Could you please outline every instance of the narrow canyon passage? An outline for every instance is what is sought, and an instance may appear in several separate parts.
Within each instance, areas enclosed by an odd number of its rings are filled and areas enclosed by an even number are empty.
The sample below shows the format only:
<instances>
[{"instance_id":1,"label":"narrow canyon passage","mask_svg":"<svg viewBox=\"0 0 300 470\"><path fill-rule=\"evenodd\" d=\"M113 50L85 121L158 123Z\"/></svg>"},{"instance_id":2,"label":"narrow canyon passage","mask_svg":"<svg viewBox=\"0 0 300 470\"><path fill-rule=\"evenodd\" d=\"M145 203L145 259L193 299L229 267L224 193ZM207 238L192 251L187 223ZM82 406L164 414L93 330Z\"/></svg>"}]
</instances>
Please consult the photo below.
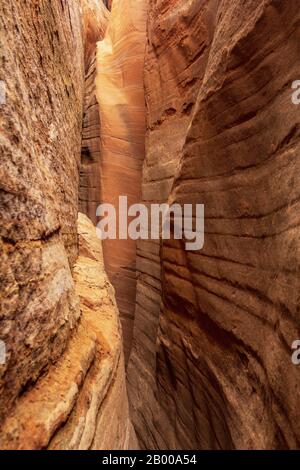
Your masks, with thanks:
<instances>
[{"instance_id":1,"label":"narrow canyon passage","mask_svg":"<svg viewBox=\"0 0 300 470\"><path fill-rule=\"evenodd\" d=\"M144 157L145 135L145 103L143 79L144 65L144 55L146 39L146 25L147 1L143 0L124 0L120 2L116 2L112 9L105 39L97 44L97 73L96 84L100 115L101 167L101 202L109 203L118 209L119 201L119 196L126 196L128 207L141 201L142 167ZM116 296L123 328L124 348L125 356L127 360L130 352L132 337L136 290L136 241L129 239L124 240L120 239L114 240L107 239L103 241L103 247L104 259L107 272L116 290Z\"/></svg>"},{"instance_id":2,"label":"narrow canyon passage","mask_svg":"<svg viewBox=\"0 0 300 470\"><path fill-rule=\"evenodd\" d=\"M292 358L292 344L300 338L299 161L300 102L292 96L299 75L300 11L296 0L33 0L25 2L4 0L0 3L1 81L5 91L0 107L0 345L0 379L0 449L298 449L300 445L300 371ZM204 247L188 251L184 239L152 237L134 240L124 236L101 241L96 230L102 204L111 204L118 213L119 196L127 197L128 206L142 204L149 209L157 204L204 205Z\"/></svg>"}]
</instances>

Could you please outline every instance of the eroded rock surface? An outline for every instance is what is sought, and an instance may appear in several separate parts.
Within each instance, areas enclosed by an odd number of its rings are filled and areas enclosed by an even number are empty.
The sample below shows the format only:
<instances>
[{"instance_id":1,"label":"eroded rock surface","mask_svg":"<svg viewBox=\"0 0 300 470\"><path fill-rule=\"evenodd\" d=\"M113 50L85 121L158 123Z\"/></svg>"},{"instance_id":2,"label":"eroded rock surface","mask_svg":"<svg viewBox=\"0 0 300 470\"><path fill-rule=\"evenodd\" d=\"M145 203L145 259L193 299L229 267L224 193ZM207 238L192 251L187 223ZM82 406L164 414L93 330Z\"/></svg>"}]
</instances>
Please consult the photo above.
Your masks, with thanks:
<instances>
[{"instance_id":1,"label":"eroded rock surface","mask_svg":"<svg viewBox=\"0 0 300 470\"><path fill-rule=\"evenodd\" d=\"M79 257L74 268L74 276L76 288L76 292L80 299L82 314L81 326L93 345L93 354L85 375L83 386L79 394L75 405L65 425L51 441L50 448L71 449L121 449L136 448L135 436L129 417L127 394L125 380L124 361L121 326L113 288L108 280L104 267L101 242L97 237L95 227L85 215L79 214L78 224L79 242ZM81 358L81 341L77 345L77 353Z\"/></svg>"},{"instance_id":2,"label":"eroded rock surface","mask_svg":"<svg viewBox=\"0 0 300 470\"><path fill-rule=\"evenodd\" d=\"M84 113L83 117L82 138L81 161L79 191L79 210L84 213L95 223L97 222L96 213L97 208L101 203L101 165L100 142L100 122L99 107L96 95L96 46L97 42L103 39L107 26L109 18L109 13L101 1L96 2L93 0L83 0L83 13L84 33L85 55L85 67L86 71L85 82Z\"/></svg>"},{"instance_id":3,"label":"eroded rock surface","mask_svg":"<svg viewBox=\"0 0 300 470\"><path fill-rule=\"evenodd\" d=\"M125 379L121 329L113 290L104 271L101 242L96 236L95 228L89 219L80 214L77 234L78 195L85 67L84 52L89 41L96 41L103 30L92 7L96 2L86 2L81 12L79 1L54 1L2 2L0 8L1 44L1 62L0 79L5 82L6 102L0 104L0 147L1 157L0 180L0 338L6 345L5 364L0 366L0 449L124 449L137 446L129 418ZM97 22L97 35L85 15L88 7L92 8L89 18Z\"/></svg>"},{"instance_id":4,"label":"eroded rock surface","mask_svg":"<svg viewBox=\"0 0 300 470\"><path fill-rule=\"evenodd\" d=\"M108 280L104 270L101 243L97 237L94 225L85 215L79 214L78 223L79 245L79 256L74 267L75 291L80 300L81 317L78 327L74 332L63 355L44 377L40 378L33 388L20 398L12 413L1 426L0 448L5 449L124 449L135 446L134 435L129 418L124 368L121 329L113 289Z\"/></svg>"},{"instance_id":5,"label":"eroded rock surface","mask_svg":"<svg viewBox=\"0 0 300 470\"><path fill-rule=\"evenodd\" d=\"M0 79L4 81L6 90L6 103L0 105L0 273L0 339L5 342L7 352L5 365L0 365L0 422L9 413L17 397L23 394L47 367L60 357L77 322L80 312L76 298L70 269L77 257L77 229L78 170L80 159L84 73L81 20L78 1L61 2L56 0L51 2L45 1L18 2L2 1L0 7L1 53Z\"/></svg>"},{"instance_id":6,"label":"eroded rock surface","mask_svg":"<svg viewBox=\"0 0 300 470\"><path fill-rule=\"evenodd\" d=\"M97 57L97 96L100 108L101 134L101 202L110 203L118 208L119 195L128 196L128 205L140 202L142 165L144 157L145 119L144 89L143 82L144 58L144 50L146 39L147 0L114 0L108 29L104 40L98 44ZM107 240L103 241L104 259L108 275L116 290L116 296L122 323L124 338L125 356L128 357L131 344L136 288L136 273L135 269L136 251L136 243L132 240L119 240Z\"/></svg>"},{"instance_id":7,"label":"eroded rock surface","mask_svg":"<svg viewBox=\"0 0 300 470\"><path fill-rule=\"evenodd\" d=\"M80 0L81 4L83 28L84 46L85 68L86 72L87 72L91 62L93 59L97 42L103 39L107 26L109 18L109 12L107 8L104 3L100 0Z\"/></svg>"},{"instance_id":8,"label":"eroded rock surface","mask_svg":"<svg viewBox=\"0 0 300 470\"><path fill-rule=\"evenodd\" d=\"M150 0L145 76L147 104L147 146L143 182L143 200L205 204L205 246L201 252L187 252L179 241L161 241L159 245L145 241L139 244L137 299L133 346L128 371L132 415L139 440L145 448L248 448L298 448L300 438L299 413L300 374L291 360L291 344L299 335L299 146L299 109L291 102L291 83L299 76L299 9L296 2L270 1L158 1Z\"/></svg>"},{"instance_id":9,"label":"eroded rock surface","mask_svg":"<svg viewBox=\"0 0 300 470\"><path fill-rule=\"evenodd\" d=\"M140 446L150 449L272 449L300 448L300 374L291 360L291 343L300 336L299 311L299 108L292 103L291 83L298 78L300 11L296 1L270 0L148 0L127 0L104 1L87 0L12 2L2 1L0 7L1 47L0 79L4 82L6 102L0 104L0 337L7 347L6 362L0 368L0 449L130 449L138 447L129 416L120 321L112 283L116 289L125 341L131 413ZM128 196L128 204L170 202L205 204L205 243L201 252L186 251L184 240L141 241L137 244L128 240L106 241L103 249L90 219L80 213L77 233L78 187L80 208L94 220L99 202L112 203L117 209L119 195ZM83 108L84 114L82 152L80 157Z\"/></svg>"}]
</instances>

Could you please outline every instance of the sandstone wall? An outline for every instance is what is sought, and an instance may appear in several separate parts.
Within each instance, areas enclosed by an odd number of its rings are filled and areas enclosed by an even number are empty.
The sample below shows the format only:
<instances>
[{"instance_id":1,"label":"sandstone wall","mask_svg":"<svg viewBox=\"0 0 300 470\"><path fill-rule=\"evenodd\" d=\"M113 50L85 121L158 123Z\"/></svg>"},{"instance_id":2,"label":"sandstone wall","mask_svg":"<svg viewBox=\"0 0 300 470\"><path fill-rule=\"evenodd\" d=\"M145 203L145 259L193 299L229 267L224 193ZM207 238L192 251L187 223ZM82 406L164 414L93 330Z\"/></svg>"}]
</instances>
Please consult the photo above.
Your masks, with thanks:
<instances>
[{"instance_id":1,"label":"sandstone wall","mask_svg":"<svg viewBox=\"0 0 300 470\"><path fill-rule=\"evenodd\" d=\"M81 6L83 28L84 46L85 70L88 71L90 64L93 59L95 53L96 43L103 39L107 26L109 18L109 12L102 0L80 0Z\"/></svg>"},{"instance_id":2,"label":"sandstone wall","mask_svg":"<svg viewBox=\"0 0 300 470\"><path fill-rule=\"evenodd\" d=\"M79 257L74 268L74 276L76 288L76 292L80 299L82 312L82 318L80 327L85 338L89 343L89 356L86 368L83 372L84 381L76 399L76 402L66 423L52 439L50 445L50 449L114 449L119 450L131 448L136 448L135 434L130 423L125 377L122 335L118 309L116 304L114 290L108 280L104 267L101 241L97 238L94 225L87 217L79 213L78 223L79 243ZM85 342L78 333L71 346L83 366L85 357L84 352Z\"/></svg>"},{"instance_id":3,"label":"sandstone wall","mask_svg":"<svg viewBox=\"0 0 300 470\"><path fill-rule=\"evenodd\" d=\"M85 66L84 53L94 36L85 15L95 16L84 9L97 4L91 1L80 11L80 1L36 0L29 2L2 2L0 7L1 47L1 63L0 78L6 84L6 103L0 106L0 306L0 339L5 342L7 351L5 364L0 366L0 449L123 449L136 447L135 436L129 419L120 323L113 290L106 276L103 263L101 243L90 220L80 214L77 234L78 196ZM87 80L92 89L94 84Z\"/></svg>"},{"instance_id":4,"label":"sandstone wall","mask_svg":"<svg viewBox=\"0 0 300 470\"><path fill-rule=\"evenodd\" d=\"M79 256L74 267L74 274L76 293L80 299L81 315L79 325L71 339L64 354L45 376L40 378L33 388L20 398L12 413L1 426L0 443L1 449L114 449L126 449L129 445L134 447L135 443L128 412L128 405L125 380L121 330L113 289L109 283L104 270L101 243L97 237L93 224L85 215L79 214L78 223L79 245Z\"/></svg>"},{"instance_id":5,"label":"sandstone wall","mask_svg":"<svg viewBox=\"0 0 300 470\"><path fill-rule=\"evenodd\" d=\"M297 2L252 0L198 1L185 2L181 0L150 1L145 79L147 104L147 143L143 180L143 200L205 203L205 246L201 252L187 252L179 241L139 243L137 266L139 271L133 345L128 370L129 389L133 421L141 444L148 448L248 448L297 448L300 440L299 411L300 375L291 361L291 344L299 335L299 157L299 109L291 103L291 84L298 76L299 38L299 10Z\"/></svg>"},{"instance_id":6,"label":"sandstone wall","mask_svg":"<svg viewBox=\"0 0 300 470\"><path fill-rule=\"evenodd\" d=\"M101 1L96 2L93 0L82 0L83 15L85 54L85 68L86 72L85 81L84 113L83 117L81 159L79 190L79 210L84 213L95 223L97 222L96 213L97 208L101 202L101 185L100 122L99 107L96 95L96 43L103 39L109 19L109 12Z\"/></svg>"},{"instance_id":7,"label":"sandstone wall","mask_svg":"<svg viewBox=\"0 0 300 470\"><path fill-rule=\"evenodd\" d=\"M0 252L1 291L0 338L6 343L7 351L6 364L0 367L0 421L9 412L16 398L27 390L43 371L61 355L80 313L76 299L70 270L77 256L77 233L76 229L78 186L78 168L80 160L83 89L83 54L80 13L78 3L73 0L67 2L38 0L29 2L15 1L2 1L0 7L1 53L0 79L6 83L6 103L0 106Z\"/></svg>"},{"instance_id":8,"label":"sandstone wall","mask_svg":"<svg viewBox=\"0 0 300 470\"><path fill-rule=\"evenodd\" d=\"M142 164L144 155L145 116L143 77L147 0L115 0L112 7L110 23L104 40L98 44L97 59L97 96L100 108L101 138L101 201L105 203L111 203L117 208L119 195L128 195L128 206L140 201ZM131 343L135 300L136 282L135 262L136 256L136 243L131 240L105 240L103 244L105 265L110 279L116 290L116 296L123 328L125 352L127 358Z\"/></svg>"},{"instance_id":9,"label":"sandstone wall","mask_svg":"<svg viewBox=\"0 0 300 470\"><path fill-rule=\"evenodd\" d=\"M113 0L111 15L100 0L4 2L0 4L1 78L5 86L6 103L0 105L0 338L7 346L6 363L0 366L0 449L125 449L138 447L129 417L119 307L124 335L131 414L140 445L149 449L264 449L300 448L299 406L300 376L291 359L291 344L299 335L299 110L291 101L291 84L298 76L300 10L295 0L148 0ZM80 208L94 220L98 202L118 203L118 195L127 195L129 205L138 202L200 203L205 205L205 246L200 252L185 251L184 241L105 241L103 251L91 220L80 213L77 233L78 187Z\"/></svg>"}]
</instances>

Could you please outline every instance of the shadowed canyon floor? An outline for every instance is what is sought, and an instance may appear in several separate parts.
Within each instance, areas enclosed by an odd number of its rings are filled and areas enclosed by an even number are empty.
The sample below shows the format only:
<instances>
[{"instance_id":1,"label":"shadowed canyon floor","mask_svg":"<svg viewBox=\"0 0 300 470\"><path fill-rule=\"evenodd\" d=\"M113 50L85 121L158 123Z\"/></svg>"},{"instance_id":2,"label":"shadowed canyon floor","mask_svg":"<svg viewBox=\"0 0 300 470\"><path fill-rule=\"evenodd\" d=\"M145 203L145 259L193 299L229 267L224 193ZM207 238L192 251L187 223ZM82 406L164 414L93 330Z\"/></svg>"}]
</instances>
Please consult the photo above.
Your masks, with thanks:
<instances>
[{"instance_id":1,"label":"shadowed canyon floor","mask_svg":"<svg viewBox=\"0 0 300 470\"><path fill-rule=\"evenodd\" d=\"M5 361L0 367L0 449L295 449L300 447L300 371L292 361L292 343L300 338L299 155L300 106L292 102L292 83L300 78L298 63L300 52L300 12L297 0L67 0L33 0L25 2L3 0L0 5L1 81L5 86L5 99L0 108L0 339L6 347ZM102 203L118 204L119 195L128 196L128 204L205 204L205 243L201 251L186 251L184 240L99 240L96 233L97 207Z\"/></svg>"}]
</instances>

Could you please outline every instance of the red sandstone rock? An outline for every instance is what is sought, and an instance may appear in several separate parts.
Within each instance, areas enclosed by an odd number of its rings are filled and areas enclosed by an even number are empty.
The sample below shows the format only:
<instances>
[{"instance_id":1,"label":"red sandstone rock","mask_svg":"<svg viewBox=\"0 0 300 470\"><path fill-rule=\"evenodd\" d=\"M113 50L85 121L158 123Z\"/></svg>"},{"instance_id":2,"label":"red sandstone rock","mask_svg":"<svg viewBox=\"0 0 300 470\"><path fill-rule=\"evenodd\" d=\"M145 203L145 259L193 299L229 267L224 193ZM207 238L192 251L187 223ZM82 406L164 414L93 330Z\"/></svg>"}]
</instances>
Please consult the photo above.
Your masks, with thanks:
<instances>
[{"instance_id":1,"label":"red sandstone rock","mask_svg":"<svg viewBox=\"0 0 300 470\"><path fill-rule=\"evenodd\" d=\"M0 339L5 342L7 352L5 364L0 366L0 449L40 449L44 448L75 449L124 449L137 446L129 418L125 378L121 328L113 290L104 271L101 242L96 236L95 228L90 220L81 214L77 234L78 193L84 83L84 54L81 18L78 2L54 0L50 2L2 2L0 8L1 38L4 54L1 76L6 86L6 102L0 109L0 144L1 158L0 181Z\"/></svg>"},{"instance_id":2,"label":"red sandstone rock","mask_svg":"<svg viewBox=\"0 0 300 470\"><path fill-rule=\"evenodd\" d=\"M84 38L85 50L85 67L86 71L85 84L84 111L82 133L82 142L79 193L79 210L84 213L96 224L96 212L97 208L101 202L101 184L100 141L100 120L99 109L96 94L96 43L104 37L109 17L109 13L101 1L96 2L93 0L83 0L83 7Z\"/></svg>"},{"instance_id":3,"label":"red sandstone rock","mask_svg":"<svg viewBox=\"0 0 300 470\"><path fill-rule=\"evenodd\" d=\"M98 44L97 61L97 96L100 108L101 134L101 200L105 203L112 203L117 208L119 195L127 195L129 205L140 201L142 163L144 158L145 111L143 82L144 60L144 53L147 0L115 0L113 4L109 26L104 40ZM103 246L105 263L108 275L116 290L116 296L123 328L125 353L128 358L131 343L136 286L135 262L136 256L136 243L131 240L105 240Z\"/></svg>"},{"instance_id":4,"label":"red sandstone rock","mask_svg":"<svg viewBox=\"0 0 300 470\"><path fill-rule=\"evenodd\" d=\"M101 0L80 0L81 4L83 27L83 34L85 49L85 67L86 73L94 56L95 48L97 42L103 39L106 30L109 17L109 12L104 4Z\"/></svg>"},{"instance_id":5,"label":"red sandstone rock","mask_svg":"<svg viewBox=\"0 0 300 470\"><path fill-rule=\"evenodd\" d=\"M273 0L189 0L151 0L147 18L146 1L114 0L110 27L97 52L97 85L101 122L101 150L95 93L95 42L103 37L109 13L100 1L82 0L82 19L78 2L44 1L0 3L1 38L3 53L0 79L5 81L7 101L0 114L0 339L7 343L7 362L0 366L0 449L125 449L137 446L129 417L120 324L113 290L104 269L102 247L91 221L80 214L77 234L76 223L85 70L87 74L80 190L80 207L92 216L99 201L116 203L119 195L129 195L129 203L139 202L142 183L142 202L205 203L205 243L202 252L185 252L184 241L139 241L135 263L135 242L105 242L104 251L106 265L117 292L125 337L125 353L129 356L128 383L133 421L141 446L156 449L261 449L300 448L299 402L300 374L291 360L291 343L299 337L299 157L299 109L291 101L291 83L298 78L299 11L297 2ZM146 153L143 171L145 118L143 75L145 79L147 118ZM146 19L148 24L145 68L143 63ZM135 296L136 302L133 340L131 344Z\"/></svg>"},{"instance_id":6,"label":"red sandstone rock","mask_svg":"<svg viewBox=\"0 0 300 470\"><path fill-rule=\"evenodd\" d=\"M66 347L68 340L80 314L70 270L77 256L77 229L78 168L80 156L83 91L83 52L81 30L81 21L78 2L18 2L2 1L0 7L1 55L1 78L6 84L6 103L0 106L0 273L0 337L7 347L6 365L0 365L0 421L9 413L17 397L27 390L47 367L58 359Z\"/></svg>"},{"instance_id":7,"label":"red sandstone rock","mask_svg":"<svg viewBox=\"0 0 300 470\"><path fill-rule=\"evenodd\" d=\"M101 244L91 221L84 214L79 214L78 224L79 244L79 256L74 268L76 292L79 298L82 315L78 327L71 338L63 355L45 376L41 377L31 389L19 399L13 411L1 425L0 442L0 449L40 449L44 448L55 449L124 449L136 446L134 433L129 419L120 323L113 290L107 279L104 269Z\"/></svg>"},{"instance_id":8,"label":"red sandstone rock","mask_svg":"<svg viewBox=\"0 0 300 470\"><path fill-rule=\"evenodd\" d=\"M298 77L299 11L297 2L263 1L187 1L150 1L145 79L147 103L147 146L143 180L143 200L205 204L205 246L201 252L187 252L179 241L161 241L160 246L145 241L139 244L137 299L133 346L128 371L132 416L140 442L145 448L260 449L298 448L300 439L299 412L300 374L291 361L291 344L299 335L299 180L299 109L291 103L291 83Z\"/></svg>"}]
</instances>

